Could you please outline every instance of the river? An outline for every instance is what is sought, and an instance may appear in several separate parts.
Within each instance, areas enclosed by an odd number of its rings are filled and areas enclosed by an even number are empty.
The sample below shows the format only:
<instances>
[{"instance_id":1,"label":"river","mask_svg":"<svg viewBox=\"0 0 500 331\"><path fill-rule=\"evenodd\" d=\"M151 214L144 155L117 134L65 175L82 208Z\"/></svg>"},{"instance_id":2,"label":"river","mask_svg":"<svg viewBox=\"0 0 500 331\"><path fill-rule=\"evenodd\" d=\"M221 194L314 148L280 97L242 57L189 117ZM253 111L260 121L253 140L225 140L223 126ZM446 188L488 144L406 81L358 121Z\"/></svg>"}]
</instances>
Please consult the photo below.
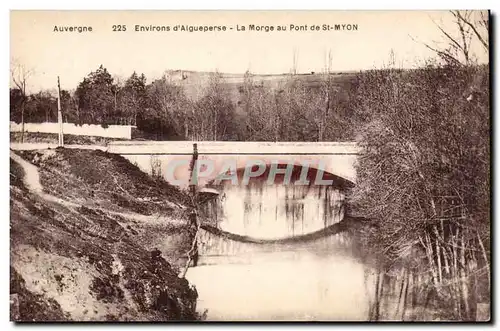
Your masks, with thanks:
<instances>
[{"instance_id":1,"label":"river","mask_svg":"<svg viewBox=\"0 0 500 331\"><path fill-rule=\"evenodd\" d=\"M207 309L207 320L262 320L311 320L328 321L337 320L362 321L368 318L369 300L364 279L365 269L362 264L346 255L333 253L326 256L320 256L307 252L302 251L294 253L284 252L263 253L244 262L232 263L224 263L222 257L220 263L190 268L186 276L190 283L195 285L199 295L198 308L200 314Z\"/></svg>"},{"instance_id":2,"label":"river","mask_svg":"<svg viewBox=\"0 0 500 331\"><path fill-rule=\"evenodd\" d=\"M282 246L274 246L267 252L257 251L245 246L233 255L225 251L211 250L208 257L201 254L198 267L189 268L186 277L194 285L199 293L198 310L201 314L207 309L207 320L262 320L266 321L289 320L337 320L362 321L368 318L369 300L365 283L365 268L348 249L336 249L336 242L342 242L341 235L333 235L332 240L321 239L312 243ZM218 188L221 193L218 199L211 202L204 211L205 216L214 221L217 227L223 231L260 240L272 240L296 237L326 228L340 222L344 216L344 194L347 184L339 178L334 178L337 185L327 186L305 185L284 185L279 179L272 184L265 182L266 174L261 178L255 178L247 185L224 185ZM215 243L214 247L226 247Z\"/></svg>"}]
</instances>

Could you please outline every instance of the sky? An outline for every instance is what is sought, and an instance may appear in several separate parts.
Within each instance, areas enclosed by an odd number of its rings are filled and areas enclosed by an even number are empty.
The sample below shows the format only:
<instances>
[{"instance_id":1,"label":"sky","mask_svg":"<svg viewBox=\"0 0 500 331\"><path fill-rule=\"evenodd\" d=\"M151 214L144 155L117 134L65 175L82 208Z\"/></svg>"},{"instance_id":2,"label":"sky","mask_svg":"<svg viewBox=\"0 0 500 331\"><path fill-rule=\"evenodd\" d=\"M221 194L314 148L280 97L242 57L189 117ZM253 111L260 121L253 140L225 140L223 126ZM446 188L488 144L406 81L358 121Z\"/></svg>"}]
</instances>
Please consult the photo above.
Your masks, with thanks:
<instances>
[{"instance_id":1,"label":"sky","mask_svg":"<svg viewBox=\"0 0 500 331\"><path fill-rule=\"evenodd\" d=\"M331 52L331 70L336 71L362 70L382 67L389 62L391 50L395 57L397 66L408 68L421 64L423 60L435 55L422 44L442 45L443 37L435 23L456 34L450 13L442 11L311 11L224 12L218 11L178 12L168 11L12 11L10 17L10 59L33 71L28 81L28 90L32 92L42 89L53 89L57 87L57 76L61 76L61 89L74 89L83 78L102 64L113 75L128 77L134 71L145 74L149 81L160 76L167 70L219 71L226 73L243 73L247 70L261 74L275 74L289 72L294 64L294 53L297 72L319 72L326 66L326 53ZM212 32L138 32L134 31L135 25L160 25L173 27L180 24L187 25L207 25L226 26L228 31ZM348 24L357 25L357 31L310 31L311 25L323 25ZM287 31L249 31L249 24L287 27ZM60 27L81 26L92 27L92 32L54 32L54 26ZM477 43L472 46L482 63L487 61L488 55L481 51ZM308 31L289 31L290 24L307 25ZM113 31L113 25L126 25L127 31ZM245 26L247 31L237 31L238 27Z\"/></svg>"}]
</instances>

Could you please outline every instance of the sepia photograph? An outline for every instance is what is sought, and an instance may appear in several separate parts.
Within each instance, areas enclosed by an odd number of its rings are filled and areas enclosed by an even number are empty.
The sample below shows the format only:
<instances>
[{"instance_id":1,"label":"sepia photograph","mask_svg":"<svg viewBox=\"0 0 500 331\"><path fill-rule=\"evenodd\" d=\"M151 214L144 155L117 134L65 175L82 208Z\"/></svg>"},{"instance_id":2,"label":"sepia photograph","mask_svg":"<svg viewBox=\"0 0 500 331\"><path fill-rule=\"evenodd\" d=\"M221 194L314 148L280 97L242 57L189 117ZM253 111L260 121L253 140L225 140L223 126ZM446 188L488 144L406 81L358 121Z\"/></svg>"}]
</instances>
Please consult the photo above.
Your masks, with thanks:
<instances>
[{"instance_id":1,"label":"sepia photograph","mask_svg":"<svg viewBox=\"0 0 500 331\"><path fill-rule=\"evenodd\" d=\"M491 141L490 10L449 10L426 11L284 10L251 11L97 10L11 10L9 14L10 200L10 321L15 323L82 322L462 322L486 323L492 320Z\"/></svg>"}]
</instances>

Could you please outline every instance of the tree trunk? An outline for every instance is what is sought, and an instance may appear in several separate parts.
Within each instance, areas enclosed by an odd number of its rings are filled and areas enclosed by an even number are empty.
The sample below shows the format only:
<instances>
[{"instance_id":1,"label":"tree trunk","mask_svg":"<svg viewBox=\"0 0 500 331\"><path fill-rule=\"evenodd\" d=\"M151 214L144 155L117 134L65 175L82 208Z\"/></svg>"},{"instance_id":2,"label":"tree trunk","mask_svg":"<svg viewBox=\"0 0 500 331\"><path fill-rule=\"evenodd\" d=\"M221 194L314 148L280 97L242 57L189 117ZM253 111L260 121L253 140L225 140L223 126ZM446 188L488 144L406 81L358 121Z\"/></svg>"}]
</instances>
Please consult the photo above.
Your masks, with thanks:
<instances>
[{"instance_id":1,"label":"tree trunk","mask_svg":"<svg viewBox=\"0 0 500 331\"><path fill-rule=\"evenodd\" d=\"M433 228L435 236L436 236L435 241L436 250L437 262L438 279L440 284L442 283L442 273L441 256L441 252L439 240L440 236L437 228L434 224Z\"/></svg>"},{"instance_id":2,"label":"tree trunk","mask_svg":"<svg viewBox=\"0 0 500 331\"><path fill-rule=\"evenodd\" d=\"M424 237L426 241L426 246L427 258L429 262L430 266L431 276L432 274L433 283L436 289L438 289L438 284L439 284L437 272L435 264L434 257L433 246L430 238L428 233L426 233Z\"/></svg>"},{"instance_id":3,"label":"tree trunk","mask_svg":"<svg viewBox=\"0 0 500 331\"><path fill-rule=\"evenodd\" d=\"M465 252L465 238L464 231L462 231L460 259L460 263L461 265L460 270L462 289L462 293L466 320L470 320L470 304L469 291L468 284L469 286L466 267Z\"/></svg>"},{"instance_id":4,"label":"tree trunk","mask_svg":"<svg viewBox=\"0 0 500 331\"><path fill-rule=\"evenodd\" d=\"M24 143L25 123L24 120L24 112L25 110L24 99L21 105L21 143Z\"/></svg>"},{"instance_id":5,"label":"tree trunk","mask_svg":"<svg viewBox=\"0 0 500 331\"><path fill-rule=\"evenodd\" d=\"M458 228L457 229L456 234L452 237L452 241L453 263L453 269L452 275L453 293L456 294L455 304L456 306L456 310L460 316L457 317L461 318L462 314L462 306L459 293L459 289L458 285L457 285L460 280L460 276L458 268L457 240L458 237L460 232Z\"/></svg>"},{"instance_id":6,"label":"tree trunk","mask_svg":"<svg viewBox=\"0 0 500 331\"><path fill-rule=\"evenodd\" d=\"M401 315L401 320L403 320L404 316L404 312L406 304L406 299L408 283L407 280L408 277L407 274L408 273L406 268L403 268L402 273L402 277L399 295L398 299L398 303L395 315L396 318L398 318L401 310L402 314Z\"/></svg>"},{"instance_id":7,"label":"tree trunk","mask_svg":"<svg viewBox=\"0 0 500 331\"><path fill-rule=\"evenodd\" d=\"M381 271L377 270L376 282L375 287L374 301L371 306L370 309L370 320L375 321L379 320L379 297L380 277L380 272Z\"/></svg>"},{"instance_id":8,"label":"tree trunk","mask_svg":"<svg viewBox=\"0 0 500 331\"><path fill-rule=\"evenodd\" d=\"M488 258L487 253L485 249L484 245L481 238L480 237L479 232L476 231L479 244L480 245L484 260L485 260L485 265L487 269L488 284L488 288L491 289L491 283L490 264Z\"/></svg>"}]
</instances>

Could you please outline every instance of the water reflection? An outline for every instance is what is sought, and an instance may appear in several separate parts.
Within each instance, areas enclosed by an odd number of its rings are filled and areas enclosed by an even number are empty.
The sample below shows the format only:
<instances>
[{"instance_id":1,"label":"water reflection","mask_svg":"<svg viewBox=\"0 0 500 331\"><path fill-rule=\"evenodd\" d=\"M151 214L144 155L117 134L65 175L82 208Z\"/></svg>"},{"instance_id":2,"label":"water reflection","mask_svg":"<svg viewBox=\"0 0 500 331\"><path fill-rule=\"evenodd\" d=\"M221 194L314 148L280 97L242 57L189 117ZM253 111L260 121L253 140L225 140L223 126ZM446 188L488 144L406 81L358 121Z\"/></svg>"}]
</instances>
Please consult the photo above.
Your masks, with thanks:
<instances>
[{"instance_id":1,"label":"water reflection","mask_svg":"<svg viewBox=\"0 0 500 331\"><path fill-rule=\"evenodd\" d=\"M344 244L344 234L339 234L318 239L311 243L285 246L269 246L274 249L268 252L253 250L248 246L230 255L225 247L229 242L222 239L220 245L212 244L211 256L200 257L199 266L188 269L187 278L196 287L199 294L198 309L201 313L207 308L209 320L366 320L368 316L369 299L365 284L365 267L345 250L336 249ZM295 167L291 177L291 183L285 185L280 175L271 185L267 182L269 167L262 176L250 180L249 185L241 185L244 169L238 170L239 185L233 185L228 181L217 187L220 193L219 198L206 205L203 213L205 217L222 230L234 234L260 239L274 239L294 237L317 231L341 221L345 213L344 203L346 191L353 184L328 173L322 178L333 180L333 184L328 186L314 185L292 185L299 179L301 168ZM316 169L309 169L307 179L312 183L317 174Z\"/></svg>"},{"instance_id":2,"label":"water reflection","mask_svg":"<svg viewBox=\"0 0 500 331\"><path fill-rule=\"evenodd\" d=\"M207 265L189 269L187 276L188 280L195 285L199 294L198 311L208 310L207 320L366 320L368 316L369 300L364 279L365 271L362 264L346 256L339 255L319 256L305 252L294 254L288 254L281 252L274 252L255 258L251 264L229 264Z\"/></svg>"},{"instance_id":3,"label":"water reflection","mask_svg":"<svg viewBox=\"0 0 500 331\"><path fill-rule=\"evenodd\" d=\"M256 238L271 239L285 238L314 232L341 221L344 216L344 192L349 183L331 174L324 175L324 179L335 179L334 184L329 186L313 185L292 185L298 180L301 168L297 166L292 174L292 178L290 184L283 184L283 175L277 175L275 181L271 184L267 183L269 167L262 176L251 179L248 185L243 185L241 180L237 186L226 180L218 188L221 193L218 199L205 206L205 215L221 229L232 233ZM312 183L316 175L316 169L310 169L307 177ZM238 175L240 180L245 169L240 169Z\"/></svg>"}]
</instances>

